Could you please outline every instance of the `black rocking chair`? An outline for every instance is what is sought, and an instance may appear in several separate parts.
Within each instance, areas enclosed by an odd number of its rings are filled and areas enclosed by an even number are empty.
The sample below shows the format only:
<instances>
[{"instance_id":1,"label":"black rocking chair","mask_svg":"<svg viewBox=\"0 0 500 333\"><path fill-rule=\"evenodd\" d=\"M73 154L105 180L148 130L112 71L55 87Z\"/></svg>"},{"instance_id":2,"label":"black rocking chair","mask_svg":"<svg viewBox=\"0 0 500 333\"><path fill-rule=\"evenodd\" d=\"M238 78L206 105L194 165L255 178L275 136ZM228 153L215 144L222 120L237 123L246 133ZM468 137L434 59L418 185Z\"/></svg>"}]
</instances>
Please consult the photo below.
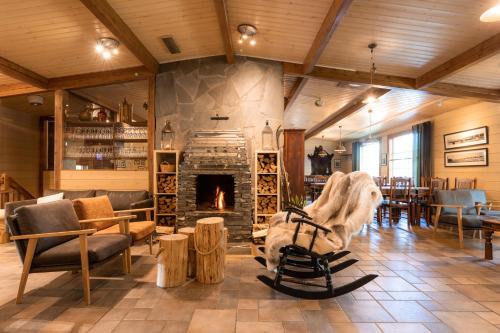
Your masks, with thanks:
<instances>
[{"instance_id":1,"label":"black rocking chair","mask_svg":"<svg viewBox=\"0 0 500 333\"><path fill-rule=\"evenodd\" d=\"M320 232L326 234L332 232L330 229L314 223L305 211L295 206L290 205L283 211L287 211L286 222L296 223L292 244L284 247L280 250L281 254L280 261L277 268L276 275L274 279L264 275L256 276L260 281L272 288L285 294L295 297L305 299L325 299L339 296L355 290L375 279L378 275L370 274L345 285L335 288L333 286L333 279L332 274L340 271L352 265L358 261L357 259L349 259L338 264L330 266L331 263L349 254L349 251L333 252L322 254L312 251L317 237ZM308 248L295 244L302 224L311 225L314 229L310 243ZM295 285L300 285L311 287L316 290L304 290L285 285L284 283ZM267 262L264 257L259 256L254 259L265 267ZM321 284L306 280L321 278L322 276L325 280L325 284ZM294 218L290 219L292 213L298 214L301 218ZM258 248L264 252L264 247Z\"/></svg>"}]
</instances>

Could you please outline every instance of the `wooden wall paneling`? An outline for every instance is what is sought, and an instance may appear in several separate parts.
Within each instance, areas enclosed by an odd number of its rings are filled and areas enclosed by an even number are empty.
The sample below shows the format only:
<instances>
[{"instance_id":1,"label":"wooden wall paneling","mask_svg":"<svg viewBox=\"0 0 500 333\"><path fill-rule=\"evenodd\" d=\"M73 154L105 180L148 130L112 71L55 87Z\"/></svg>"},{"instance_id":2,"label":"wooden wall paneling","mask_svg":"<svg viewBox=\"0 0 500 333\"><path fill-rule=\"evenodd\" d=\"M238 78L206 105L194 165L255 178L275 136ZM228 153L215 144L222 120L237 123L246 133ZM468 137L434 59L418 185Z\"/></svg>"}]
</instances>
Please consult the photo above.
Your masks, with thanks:
<instances>
[{"instance_id":1,"label":"wooden wall paneling","mask_svg":"<svg viewBox=\"0 0 500 333\"><path fill-rule=\"evenodd\" d=\"M99 21L111 31L130 51L147 69L154 73L158 73L159 66L158 62L149 51L142 43L128 26L110 5L106 0L79 0L83 5L97 17Z\"/></svg>"},{"instance_id":2,"label":"wooden wall paneling","mask_svg":"<svg viewBox=\"0 0 500 333\"><path fill-rule=\"evenodd\" d=\"M305 196L304 183L304 167L305 145L305 129L284 129L284 135L283 158L286 171L287 171L290 188L290 196L299 195Z\"/></svg>"},{"instance_id":3,"label":"wooden wall paneling","mask_svg":"<svg viewBox=\"0 0 500 333\"><path fill-rule=\"evenodd\" d=\"M483 60L485 60L499 53L500 51L500 33L498 33L493 36L441 64L421 75L416 80L416 87L418 88L427 87L467 67L475 64Z\"/></svg>"},{"instance_id":4,"label":"wooden wall paneling","mask_svg":"<svg viewBox=\"0 0 500 333\"><path fill-rule=\"evenodd\" d=\"M215 7L218 19L219 26L223 41L224 45L226 59L229 64L234 63L234 52L232 42L232 37L231 29L229 25L228 13L227 8L226 0L214 0Z\"/></svg>"},{"instance_id":5,"label":"wooden wall paneling","mask_svg":"<svg viewBox=\"0 0 500 333\"><path fill-rule=\"evenodd\" d=\"M331 38L336 29L346 14L353 0L333 0L332 4L329 9L311 46L303 64L303 72L308 73L313 70L313 69Z\"/></svg>"},{"instance_id":6,"label":"wooden wall paneling","mask_svg":"<svg viewBox=\"0 0 500 333\"><path fill-rule=\"evenodd\" d=\"M44 77L5 58L0 57L0 72L11 77L16 79L20 81L42 89L46 89L48 84L48 80Z\"/></svg>"},{"instance_id":7,"label":"wooden wall paneling","mask_svg":"<svg viewBox=\"0 0 500 333\"><path fill-rule=\"evenodd\" d=\"M57 189L61 188L61 174L63 162L64 154L64 109L65 101L67 97L67 92L63 90L59 89L54 91L54 116L55 122L54 129L55 127L54 144L54 181L53 188Z\"/></svg>"},{"instance_id":8,"label":"wooden wall paneling","mask_svg":"<svg viewBox=\"0 0 500 333\"><path fill-rule=\"evenodd\" d=\"M154 160L155 140L156 128L155 105L156 77L154 77L149 79L148 84L148 117L147 121L148 125L148 168L149 192L153 194L153 186L155 182L154 176L155 166L153 162Z\"/></svg>"},{"instance_id":9,"label":"wooden wall paneling","mask_svg":"<svg viewBox=\"0 0 500 333\"><path fill-rule=\"evenodd\" d=\"M149 186L149 171L126 171L104 170L62 170L60 174L60 188L67 189L73 189L77 190L84 189L97 189L120 190L148 190Z\"/></svg>"}]
</instances>

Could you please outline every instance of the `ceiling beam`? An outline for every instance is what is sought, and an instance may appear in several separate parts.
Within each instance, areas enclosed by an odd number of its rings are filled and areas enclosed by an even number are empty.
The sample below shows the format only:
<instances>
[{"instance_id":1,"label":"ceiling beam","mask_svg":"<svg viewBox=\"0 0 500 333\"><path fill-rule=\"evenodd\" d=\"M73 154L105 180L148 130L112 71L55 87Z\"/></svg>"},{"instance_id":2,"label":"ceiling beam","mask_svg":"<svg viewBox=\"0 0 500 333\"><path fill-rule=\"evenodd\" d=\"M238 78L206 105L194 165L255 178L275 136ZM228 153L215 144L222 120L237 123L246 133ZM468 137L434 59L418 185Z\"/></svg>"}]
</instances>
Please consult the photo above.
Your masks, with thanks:
<instances>
[{"instance_id":1,"label":"ceiling beam","mask_svg":"<svg viewBox=\"0 0 500 333\"><path fill-rule=\"evenodd\" d=\"M382 96L390 91L390 89L372 87L368 89L364 92L356 97L344 106L338 110L334 112L329 116L319 123L314 126L310 129L306 131L305 136L306 140L315 136L322 132L324 130L334 125L339 122L343 119L353 114L362 108L367 105L363 103L370 95L378 98Z\"/></svg>"},{"instance_id":2,"label":"ceiling beam","mask_svg":"<svg viewBox=\"0 0 500 333\"><path fill-rule=\"evenodd\" d=\"M12 78L31 85L38 88L45 89L47 88L48 80L44 77L5 58L0 57L0 72Z\"/></svg>"},{"instance_id":3,"label":"ceiling beam","mask_svg":"<svg viewBox=\"0 0 500 333\"><path fill-rule=\"evenodd\" d=\"M335 81L339 81L362 84L371 84L370 72L353 71L342 69L314 66L313 70L305 75L302 71L302 65L294 63L284 62L283 67L284 73L295 76L300 76L310 78L321 79ZM373 84L376 85L397 88L415 89L415 79L403 77L381 74L375 74L373 78Z\"/></svg>"},{"instance_id":4,"label":"ceiling beam","mask_svg":"<svg viewBox=\"0 0 500 333\"><path fill-rule=\"evenodd\" d=\"M416 87L418 88L427 87L452 75L457 72L495 55L500 52L500 32L486 40L467 50L418 77L416 80Z\"/></svg>"},{"instance_id":5,"label":"ceiling beam","mask_svg":"<svg viewBox=\"0 0 500 333\"><path fill-rule=\"evenodd\" d=\"M22 83L16 83L14 84L0 85L0 97L14 96L19 95L35 93L37 93L45 91L45 89L38 88L28 84Z\"/></svg>"},{"instance_id":6,"label":"ceiling beam","mask_svg":"<svg viewBox=\"0 0 500 333\"><path fill-rule=\"evenodd\" d=\"M228 16L227 5L225 0L214 0L215 7L218 19L219 26L223 41L227 63L232 64L234 63L234 51L232 43L231 32Z\"/></svg>"},{"instance_id":7,"label":"ceiling beam","mask_svg":"<svg viewBox=\"0 0 500 333\"><path fill-rule=\"evenodd\" d=\"M370 72L365 72L355 71L315 66L312 72L304 75L301 71L301 65L299 64L284 62L283 67L284 73L289 75L316 79L346 82L361 84L370 84ZM461 98L470 98L478 100L493 102L500 102L500 90L466 86L443 83L439 83L429 87L419 89L432 94L450 97ZM375 74L373 80L373 85L391 88L416 89L416 80L412 78L381 74Z\"/></svg>"},{"instance_id":8,"label":"ceiling beam","mask_svg":"<svg viewBox=\"0 0 500 333\"><path fill-rule=\"evenodd\" d=\"M131 81L144 80L148 79L154 75L149 69L144 66L128 68L106 71L82 74L68 76L55 78L50 78L48 84L48 88L52 90L63 89L72 89L105 85Z\"/></svg>"},{"instance_id":9,"label":"ceiling beam","mask_svg":"<svg viewBox=\"0 0 500 333\"><path fill-rule=\"evenodd\" d=\"M286 101L284 110L285 112L289 110L295 102L300 94L302 90L305 86L308 80L307 78L301 77L297 77L297 79L291 89Z\"/></svg>"},{"instance_id":10,"label":"ceiling beam","mask_svg":"<svg viewBox=\"0 0 500 333\"><path fill-rule=\"evenodd\" d=\"M304 61L303 68L303 73L308 73L312 71L330 40L333 34L346 14L353 0L334 0L325 17Z\"/></svg>"},{"instance_id":11,"label":"ceiling beam","mask_svg":"<svg viewBox=\"0 0 500 333\"><path fill-rule=\"evenodd\" d=\"M80 1L109 31L125 45L134 56L149 70L154 73L158 72L159 65L157 61L128 26L110 5L106 0L80 0Z\"/></svg>"}]
</instances>

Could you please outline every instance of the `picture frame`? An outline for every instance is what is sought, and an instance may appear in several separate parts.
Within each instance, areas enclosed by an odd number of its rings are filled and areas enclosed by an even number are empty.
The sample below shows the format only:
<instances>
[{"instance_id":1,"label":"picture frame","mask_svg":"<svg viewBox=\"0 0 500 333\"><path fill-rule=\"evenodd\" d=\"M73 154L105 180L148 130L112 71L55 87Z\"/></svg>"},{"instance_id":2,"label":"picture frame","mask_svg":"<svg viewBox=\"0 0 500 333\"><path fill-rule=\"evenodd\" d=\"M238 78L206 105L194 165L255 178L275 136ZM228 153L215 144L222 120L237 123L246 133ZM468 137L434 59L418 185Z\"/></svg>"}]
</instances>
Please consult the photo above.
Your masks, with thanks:
<instances>
[{"instance_id":1,"label":"picture frame","mask_svg":"<svg viewBox=\"0 0 500 333\"><path fill-rule=\"evenodd\" d=\"M482 148L478 149L466 150L444 152L444 167L471 167L488 166L488 148Z\"/></svg>"},{"instance_id":2,"label":"picture frame","mask_svg":"<svg viewBox=\"0 0 500 333\"><path fill-rule=\"evenodd\" d=\"M387 166L387 153L382 153L380 157L380 166Z\"/></svg>"},{"instance_id":3,"label":"picture frame","mask_svg":"<svg viewBox=\"0 0 500 333\"><path fill-rule=\"evenodd\" d=\"M341 160L339 159L335 159L333 160L334 164L334 169L340 169L341 167Z\"/></svg>"},{"instance_id":4,"label":"picture frame","mask_svg":"<svg viewBox=\"0 0 500 333\"><path fill-rule=\"evenodd\" d=\"M457 132L450 133L443 135L444 141L444 146L445 150L460 148L482 145L488 144L489 140L488 135L488 126L484 126L480 127Z\"/></svg>"}]
</instances>

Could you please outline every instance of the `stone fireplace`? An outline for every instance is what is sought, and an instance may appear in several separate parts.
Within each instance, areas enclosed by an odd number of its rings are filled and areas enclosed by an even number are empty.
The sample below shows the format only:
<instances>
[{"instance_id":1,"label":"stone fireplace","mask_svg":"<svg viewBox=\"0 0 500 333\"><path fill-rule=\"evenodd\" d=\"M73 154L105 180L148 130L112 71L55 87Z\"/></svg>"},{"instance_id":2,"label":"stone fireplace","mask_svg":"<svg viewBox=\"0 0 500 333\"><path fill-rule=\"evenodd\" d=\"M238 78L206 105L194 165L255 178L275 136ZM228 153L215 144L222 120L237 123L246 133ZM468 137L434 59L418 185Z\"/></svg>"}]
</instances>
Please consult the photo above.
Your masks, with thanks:
<instances>
[{"instance_id":1,"label":"stone fireplace","mask_svg":"<svg viewBox=\"0 0 500 333\"><path fill-rule=\"evenodd\" d=\"M184 159L179 169L179 182L177 207L178 227L194 226L199 218L214 216L220 216L224 218L226 227L228 227L230 240L235 241L247 240L251 236L252 226L252 207L251 174L244 135L241 131L230 130L196 131L191 134L185 147Z\"/></svg>"}]
</instances>

